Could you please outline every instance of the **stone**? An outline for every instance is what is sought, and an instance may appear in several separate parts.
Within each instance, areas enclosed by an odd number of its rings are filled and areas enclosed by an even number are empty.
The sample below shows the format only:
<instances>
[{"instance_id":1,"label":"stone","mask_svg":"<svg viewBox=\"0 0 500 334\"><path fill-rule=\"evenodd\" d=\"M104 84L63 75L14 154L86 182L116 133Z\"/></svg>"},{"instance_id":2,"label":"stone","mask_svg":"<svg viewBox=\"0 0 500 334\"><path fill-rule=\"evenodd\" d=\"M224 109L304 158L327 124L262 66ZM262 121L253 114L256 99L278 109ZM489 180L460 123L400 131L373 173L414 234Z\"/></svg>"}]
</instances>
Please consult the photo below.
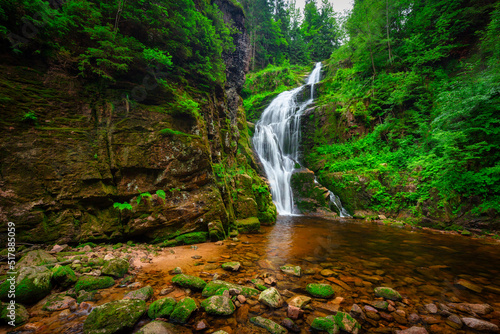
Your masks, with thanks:
<instances>
[{"instance_id":1,"label":"stone","mask_svg":"<svg viewBox=\"0 0 500 334\"><path fill-rule=\"evenodd\" d=\"M439 295L442 291L442 289L432 285L422 285L418 287L418 291L419 291L428 296L434 296Z\"/></svg>"},{"instance_id":2,"label":"stone","mask_svg":"<svg viewBox=\"0 0 500 334\"><path fill-rule=\"evenodd\" d=\"M285 328L271 320L260 316L256 317L250 318L250 322L255 325L263 328L270 332L272 334L287 334L287 330Z\"/></svg>"},{"instance_id":3,"label":"stone","mask_svg":"<svg viewBox=\"0 0 500 334\"><path fill-rule=\"evenodd\" d=\"M356 304L353 304L350 311L350 315L355 318L357 318L361 317L362 314L363 316L363 312L360 306Z\"/></svg>"},{"instance_id":4,"label":"stone","mask_svg":"<svg viewBox=\"0 0 500 334\"><path fill-rule=\"evenodd\" d=\"M220 296L216 295L208 298L201 303L201 307L209 314L214 315L232 315L235 311L235 306L230 298L225 296Z\"/></svg>"},{"instance_id":5,"label":"stone","mask_svg":"<svg viewBox=\"0 0 500 334\"><path fill-rule=\"evenodd\" d=\"M172 270L172 274L176 275L183 274L183 272L181 268L179 267L177 267Z\"/></svg>"},{"instance_id":6,"label":"stone","mask_svg":"<svg viewBox=\"0 0 500 334\"><path fill-rule=\"evenodd\" d=\"M207 284L203 279L193 276L184 274L180 274L173 277L172 280L173 283L180 286L184 288L189 288L195 290L203 290Z\"/></svg>"},{"instance_id":7,"label":"stone","mask_svg":"<svg viewBox=\"0 0 500 334\"><path fill-rule=\"evenodd\" d=\"M78 279L75 273L71 267L67 266L63 266L57 265L51 269L52 273L52 281L54 284L66 289L72 286L76 283Z\"/></svg>"},{"instance_id":8,"label":"stone","mask_svg":"<svg viewBox=\"0 0 500 334\"><path fill-rule=\"evenodd\" d=\"M175 239L179 244L183 244L190 245L198 243L203 243L207 241L208 239L209 233L207 232L191 232L193 233L189 233L181 235L175 238Z\"/></svg>"},{"instance_id":9,"label":"stone","mask_svg":"<svg viewBox=\"0 0 500 334\"><path fill-rule=\"evenodd\" d=\"M239 233L258 233L260 229L260 222L258 218L256 217L249 217L251 218L236 220L236 224L238 228Z\"/></svg>"},{"instance_id":10,"label":"stone","mask_svg":"<svg viewBox=\"0 0 500 334\"><path fill-rule=\"evenodd\" d=\"M303 312L299 307L288 305L287 312L287 316L290 318L295 320L299 318Z\"/></svg>"},{"instance_id":11,"label":"stone","mask_svg":"<svg viewBox=\"0 0 500 334\"><path fill-rule=\"evenodd\" d=\"M174 309L170 316L170 320L177 323L183 324L187 322L192 313L196 311L197 307L196 303L193 299L189 297L185 297L175 305Z\"/></svg>"},{"instance_id":12,"label":"stone","mask_svg":"<svg viewBox=\"0 0 500 334\"><path fill-rule=\"evenodd\" d=\"M211 241L220 242L218 241L222 240L226 239L226 232L225 232L223 223L219 220L215 220L208 223L209 237Z\"/></svg>"},{"instance_id":13,"label":"stone","mask_svg":"<svg viewBox=\"0 0 500 334\"><path fill-rule=\"evenodd\" d=\"M174 309L176 304L177 303L175 299L171 297L167 297L155 301L149 306L148 313L149 318L153 319L160 318L168 318Z\"/></svg>"},{"instance_id":14,"label":"stone","mask_svg":"<svg viewBox=\"0 0 500 334\"><path fill-rule=\"evenodd\" d=\"M139 331L136 332L136 334L174 334L176 333L175 329L172 324L167 323L163 321L153 321L142 327Z\"/></svg>"},{"instance_id":15,"label":"stone","mask_svg":"<svg viewBox=\"0 0 500 334\"><path fill-rule=\"evenodd\" d=\"M285 318L281 323L282 326L287 329L291 332L298 333L300 333L301 330L300 327L295 324L292 320L293 319Z\"/></svg>"},{"instance_id":16,"label":"stone","mask_svg":"<svg viewBox=\"0 0 500 334\"><path fill-rule=\"evenodd\" d=\"M499 327L493 323L482 320L477 319L475 318L467 317L461 319L464 324L468 327L474 330L482 332L488 332L495 333L499 331Z\"/></svg>"},{"instance_id":17,"label":"stone","mask_svg":"<svg viewBox=\"0 0 500 334\"><path fill-rule=\"evenodd\" d=\"M337 313L334 317L336 323L340 329L346 332L354 334L357 334L361 328L360 324L353 318L348 314L343 312L337 312Z\"/></svg>"},{"instance_id":18,"label":"stone","mask_svg":"<svg viewBox=\"0 0 500 334\"><path fill-rule=\"evenodd\" d=\"M202 319L197 323L195 327L195 331L202 331L209 328L208 322L204 319Z\"/></svg>"},{"instance_id":19,"label":"stone","mask_svg":"<svg viewBox=\"0 0 500 334\"><path fill-rule=\"evenodd\" d=\"M431 303L432 304L427 304L425 305L425 309L431 314L436 314L438 311L438 307L436 305Z\"/></svg>"},{"instance_id":20,"label":"stone","mask_svg":"<svg viewBox=\"0 0 500 334\"><path fill-rule=\"evenodd\" d=\"M24 304L32 304L37 302L50 294L52 287L51 278L52 280L52 271L44 266L35 266L33 267L21 267L17 273L17 277L11 276L0 285L0 299L6 301L11 301L8 297L11 282L15 281L16 296L15 301Z\"/></svg>"},{"instance_id":21,"label":"stone","mask_svg":"<svg viewBox=\"0 0 500 334\"><path fill-rule=\"evenodd\" d=\"M106 261L101 271L102 275L111 276L117 278L121 278L125 276L129 269L129 262L123 259L113 259L107 262Z\"/></svg>"},{"instance_id":22,"label":"stone","mask_svg":"<svg viewBox=\"0 0 500 334\"><path fill-rule=\"evenodd\" d=\"M413 327L403 330L394 332L397 334L428 334L428 331L425 329L426 328L413 326Z\"/></svg>"},{"instance_id":23,"label":"stone","mask_svg":"<svg viewBox=\"0 0 500 334\"><path fill-rule=\"evenodd\" d=\"M144 287L134 291L132 291L126 294L123 299L136 299L140 300L147 301L153 296L154 292L153 288L150 286L146 286Z\"/></svg>"},{"instance_id":24,"label":"stone","mask_svg":"<svg viewBox=\"0 0 500 334\"><path fill-rule=\"evenodd\" d=\"M52 249L51 248L51 252L58 253L68 248L68 245L66 244L64 245L54 245Z\"/></svg>"},{"instance_id":25,"label":"stone","mask_svg":"<svg viewBox=\"0 0 500 334\"><path fill-rule=\"evenodd\" d=\"M291 266L287 265L289 266L284 266L280 267L280 270L285 273L288 274L296 276L296 277L300 277L301 275L301 267L299 266Z\"/></svg>"},{"instance_id":26,"label":"stone","mask_svg":"<svg viewBox=\"0 0 500 334\"><path fill-rule=\"evenodd\" d=\"M223 281L219 280L215 280L208 283L205 287L202 292L202 296L206 298L215 295L220 295L226 290L232 289L232 288L240 290L242 295L243 295L247 298L249 297L258 295L259 291L255 289L244 286Z\"/></svg>"},{"instance_id":27,"label":"stone","mask_svg":"<svg viewBox=\"0 0 500 334\"><path fill-rule=\"evenodd\" d=\"M474 315L478 314L479 315L485 315L490 313L493 312L493 308L488 304L475 304L465 303L455 304L451 303L453 304L449 304L449 306L463 312L470 313L468 314Z\"/></svg>"},{"instance_id":28,"label":"stone","mask_svg":"<svg viewBox=\"0 0 500 334\"><path fill-rule=\"evenodd\" d=\"M396 291L391 288L387 287L378 287L374 289L374 291L376 296L385 298L391 300L398 301L402 300L402 298L400 294Z\"/></svg>"},{"instance_id":29,"label":"stone","mask_svg":"<svg viewBox=\"0 0 500 334\"><path fill-rule=\"evenodd\" d=\"M324 269L320 271L320 275L323 275L321 276L327 277L338 276L338 274L333 271L329 269Z\"/></svg>"},{"instance_id":30,"label":"stone","mask_svg":"<svg viewBox=\"0 0 500 334\"><path fill-rule=\"evenodd\" d=\"M266 305L273 308L278 308L282 306L283 304L283 300L277 289L273 287L272 287L260 293L258 300L265 305Z\"/></svg>"},{"instance_id":31,"label":"stone","mask_svg":"<svg viewBox=\"0 0 500 334\"><path fill-rule=\"evenodd\" d=\"M462 328L463 324L463 323L460 318L457 315L453 314L452 314L447 318L446 323L447 325L455 329L459 329Z\"/></svg>"},{"instance_id":32,"label":"stone","mask_svg":"<svg viewBox=\"0 0 500 334\"><path fill-rule=\"evenodd\" d=\"M76 300L73 298L64 294L65 293L60 293L62 294L51 295L45 304L42 309L49 312L60 311L65 309L69 309L71 305L76 305Z\"/></svg>"},{"instance_id":33,"label":"stone","mask_svg":"<svg viewBox=\"0 0 500 334\"><path fill-rule=\"evenodd\" d=\"M17 262L16 267L17 268L40 266L44 265L58 262L56 258L47 252L43 250L34 250L27 253Z\"/></svg>"},{"instance_id":34,"label":"stone","mask_svg":"<svg viewBox=\"0 0 500 334\"><path fill-rule=\"evenodd\" d=\"M389 306L389 303L386 301L378 301L378 300L370 303L370 305L377 309L382 310L387 310Z\"/></svg>"},{"instance_id":35,"label":"stone","mask_svg":"<svg viewBox=\"0 0 500 334\"><path fill-rule=\"evenodd\" d=\"M335 321L335 320L334 316L328 316L326 317L319 317L315 318L311 324L311 327L316 330L323 331L325 331L330 334L336 334L340 332L339 327Z\"/></svg>"},{"instance_id":36,"label":"stone","mask_svg":"<svg viewBox=\"0 0 500 334\"><path fill-rule=\"evenodd\" d=\"M308 293L314 297L321 298L330 298L334 296L335 292L332 286L327 284L324 284L312 283L307 285L306 290Z\"/></svg>"},{"instance_id":37,"label":"stone","mask_svg":"<svg viewBox=\"0 0 500 334\"><path fill-rule=\"evenodd\" d=\"M239 262L225 262L227 263L223 263L222 266L223 269L228 271L232 271L234 272L239 270L241 266L241 263Z\"/></svg>"},{"instance_id":38,"label":"stone","mask_svg":"<svg viewBox=\"0 0 500 334\"><path fill-rule=\"evenodd\" d=\"M100 289L108 288L114 285L116 283L112 277L107 277L81 276L78 280L75 286L75 292L77 293L82 290L89 291Z\"/></svg>"},{"instance_id":39,"label":"stone","mask_svg":"<svg viewBox=\"0 0 500 334\"><path fill-rule=\"evenodd\" d=\"M11 324L12 322L15 326L19 326L25 323L29 320L29 313L23 305L16 303L13 304L9 302L10 303L1 303L0 308L0 323Z\"/></svg>"},{"instance_id":40,"label":"stone","mask_svg":"<svg viewBox=\"0 0 500 334\"><path fill-rule=\"evenodd\" d=\"M391 314L394 318L399 324L406 325L408 322L406 318L406 313L402 310L397 310Z\"/></svg>"},{"instance_id":41,"label":"stone","mask_svg":"<svg viewBox=\"0 0 500 334\"><path fill-rule=\"evenodd\" d=\"M309 303L311 301L311 297L300 295L296 295L298 296L291 297L291 298L287 300L287 304L293 306L303 309L305 305Z\"/></svg>"},{"instance_id":42,"label":"stone","mask_svg":"<svg viewBox=\"0 0 500 334\"><path fill-rule=\"evenodd\" d=\"M244 304L246 301L247 300L245 296L243 295L237 295L237 300L242 304Z\"/></svg>"},{"instance_id":43,"label":"stone","mask_svg":"<svg viewBox=\"0 0 500 334\"><path fill-rule=\"evenodd\" d=\"M460 279L456 281L455 285L459 286L457 287L462 287L475 292L477 293L481 293L483 289L482 287L478 285L464 279Z\"/></svg>"},{"instance_id":44,"label":"stone","mask_svg":"<svg viewBox=\"0 0 500 334\"><path fill-rule=\"evenodd\" d=\"M83 334L111 334L122 331L131 330L139 319L146 311L147 307L145 302L141 300L120 300L110 302L94 308L85 321L83 327Z\"/></svg>"}]
</instances>

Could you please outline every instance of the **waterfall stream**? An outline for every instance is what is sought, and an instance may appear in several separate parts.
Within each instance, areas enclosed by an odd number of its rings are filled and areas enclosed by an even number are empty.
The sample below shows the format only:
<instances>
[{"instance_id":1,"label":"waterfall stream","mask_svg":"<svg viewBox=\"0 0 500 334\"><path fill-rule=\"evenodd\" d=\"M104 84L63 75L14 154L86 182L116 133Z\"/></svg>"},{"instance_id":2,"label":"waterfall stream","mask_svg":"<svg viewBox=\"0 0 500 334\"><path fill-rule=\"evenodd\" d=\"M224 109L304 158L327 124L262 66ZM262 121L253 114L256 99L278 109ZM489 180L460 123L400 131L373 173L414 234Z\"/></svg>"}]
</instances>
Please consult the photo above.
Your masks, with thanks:
<instances>
[{"instance_id":1,"label":"waterfall stream","mask_svg":"<svg viewBox=\"0 0 500 334\"><path fill-rule=\"evenodd\" d=\"M320 80L322 63L318 62L310 75L305 85L279 94L264 111L256 125L253 141L254 148L261 161L270 184L273 200L280 215L294 215L294 210L293 196L290 181L293 172L298 162L300 135L300 119L304 111L314 100L314 87ZM310 97L307 101L299 102L298 98L306 86L310 86ZM349 216L340 203L341 217ZM340 200L334 194L336 202L332 202L338 207Z\"/></svg>"}]
</instances>

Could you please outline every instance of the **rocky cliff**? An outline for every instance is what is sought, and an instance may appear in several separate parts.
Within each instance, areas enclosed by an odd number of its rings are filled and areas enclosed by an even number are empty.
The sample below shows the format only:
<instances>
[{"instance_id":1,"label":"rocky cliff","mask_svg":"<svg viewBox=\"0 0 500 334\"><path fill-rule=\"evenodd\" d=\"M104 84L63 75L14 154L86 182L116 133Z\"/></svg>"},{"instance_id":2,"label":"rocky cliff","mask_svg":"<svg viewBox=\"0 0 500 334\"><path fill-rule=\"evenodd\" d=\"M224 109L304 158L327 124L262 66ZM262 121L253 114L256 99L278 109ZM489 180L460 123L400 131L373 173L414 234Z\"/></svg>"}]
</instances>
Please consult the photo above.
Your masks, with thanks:
<instances>
[{"instance_id":1,"label":"rocky cliff","mask_svg":"<svg viewBox=\"0 0 500 334\"><path fill-rule=\"evenodd\" d=\"M168 112L173 107L154 88L123 80L106 89L99 89L63 72L54 73L54 69L45 64L40 64L5 55L0 65L2 114L0 120L0 232L5 235L7 221L16 222L18 241L43 242L81 242L91 240L124 240L129 239L168 240L188 232L209 232L213 239L223 238L230 230L237 229L236 220L256 216L264 223L274 223L276 214L266 183L255 170L256 165L250 145L247 124L239 93L244 82L249 60L249 44L245 29L243 11L230 1L217 0L227 22L231 21L239 32L233 35L236 51L224 55L227 77L225 87L214 87L211 94L194 91L190 93L199 105L200 113ZM26 117L30 111L36 111L36 119ZM138 91L143 98L133 100Z\"/></svg>"}]
</instances>

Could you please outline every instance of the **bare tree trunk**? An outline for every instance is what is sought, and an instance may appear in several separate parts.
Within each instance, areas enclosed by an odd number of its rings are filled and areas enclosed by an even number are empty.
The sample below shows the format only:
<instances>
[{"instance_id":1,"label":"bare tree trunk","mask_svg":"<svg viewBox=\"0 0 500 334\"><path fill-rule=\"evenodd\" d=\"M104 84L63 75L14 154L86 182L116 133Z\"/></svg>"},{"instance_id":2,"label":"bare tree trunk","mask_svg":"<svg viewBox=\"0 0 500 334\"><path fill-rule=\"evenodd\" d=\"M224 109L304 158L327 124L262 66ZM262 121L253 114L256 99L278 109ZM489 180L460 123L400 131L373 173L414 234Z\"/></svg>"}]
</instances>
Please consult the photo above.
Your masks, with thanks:
<instances>
[{"instance_id":1,"label":"bare tree trunk","mask_svg":"<svg viewBox=\"0 0 500 334\"><path fill-rule=\"evenodd\" d=\"M118 6L117 14L116 15L114 27L114 31L117 31L119 23L120 17L121 19L121 15L123 8L123 7L125 0L121 0L123 1L119 1Z\"/></svg>"},{"instance_id":2,"label":"bare tree trunk","mask_svg":"<svg viewBox=\"0 0 500 334\"><path fill-rule=\"evenodd\" d=\"M390 39L389 26L389 7L388 0L386 0L386 23L387 39L389 55L389 63L393 64L392 63L392 56Z\"/></svg>"}]
</instances>

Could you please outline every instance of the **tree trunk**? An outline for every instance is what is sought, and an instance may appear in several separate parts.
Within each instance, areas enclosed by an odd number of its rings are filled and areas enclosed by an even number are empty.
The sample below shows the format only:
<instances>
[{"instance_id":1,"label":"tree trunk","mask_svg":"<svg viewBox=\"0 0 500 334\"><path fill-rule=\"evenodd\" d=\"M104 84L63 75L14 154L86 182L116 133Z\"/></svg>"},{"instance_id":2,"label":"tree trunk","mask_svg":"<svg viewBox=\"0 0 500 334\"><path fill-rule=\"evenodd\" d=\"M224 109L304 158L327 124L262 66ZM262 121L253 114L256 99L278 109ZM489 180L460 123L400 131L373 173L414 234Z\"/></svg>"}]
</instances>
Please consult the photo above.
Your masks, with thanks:
<instances>
[{"instance_id":1,"label":"tree trunk","mask_svg":"<svg viewBox=\"0 0 500 334\"><path fill-rule=\"evenodd\" d=\"M393 64L392 63L392 56L390 39L389 26L389 7L388 0L386 0L386 24L387 38L389 57L389 63Z\"/></svg>"}]
</instances>

